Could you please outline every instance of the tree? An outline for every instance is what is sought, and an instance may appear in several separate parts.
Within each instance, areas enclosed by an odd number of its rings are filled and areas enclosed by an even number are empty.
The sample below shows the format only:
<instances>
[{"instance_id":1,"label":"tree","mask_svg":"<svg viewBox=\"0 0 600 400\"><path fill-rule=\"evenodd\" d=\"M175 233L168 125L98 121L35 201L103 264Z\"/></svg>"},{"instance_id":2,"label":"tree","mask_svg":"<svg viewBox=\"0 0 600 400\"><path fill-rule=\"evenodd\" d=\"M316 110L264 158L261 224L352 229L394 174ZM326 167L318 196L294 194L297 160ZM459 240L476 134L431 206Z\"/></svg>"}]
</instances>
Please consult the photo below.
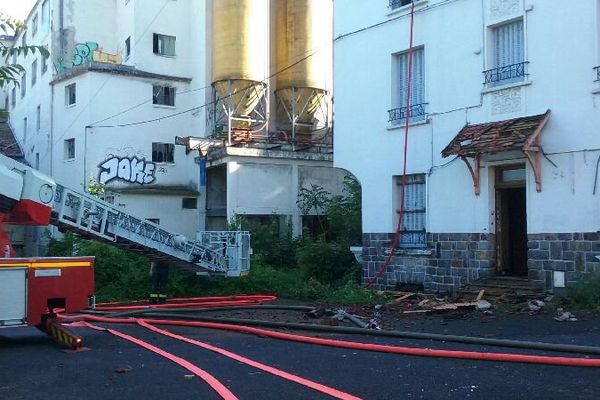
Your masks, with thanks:
<instances>
[{"instance_id":1,"label":"tree","mask_svg":"<svg viewBox=\"0 0 600 400\"><path fill-rule=\"evenodd\" d=\"M38 52L44 57L48 57L49 53L45 47L29 45L23 46L8 46L0 41L0 57L4 58L5 62L0 68L0 88L12 83L18 86L20 85L19 77L26 71L21 65L10 61L13 56L18 56ZM17 37L26 27L19 21L14 20L0 13L0 32L7 36L12 36Z\"/></svg>"}]
</instances>

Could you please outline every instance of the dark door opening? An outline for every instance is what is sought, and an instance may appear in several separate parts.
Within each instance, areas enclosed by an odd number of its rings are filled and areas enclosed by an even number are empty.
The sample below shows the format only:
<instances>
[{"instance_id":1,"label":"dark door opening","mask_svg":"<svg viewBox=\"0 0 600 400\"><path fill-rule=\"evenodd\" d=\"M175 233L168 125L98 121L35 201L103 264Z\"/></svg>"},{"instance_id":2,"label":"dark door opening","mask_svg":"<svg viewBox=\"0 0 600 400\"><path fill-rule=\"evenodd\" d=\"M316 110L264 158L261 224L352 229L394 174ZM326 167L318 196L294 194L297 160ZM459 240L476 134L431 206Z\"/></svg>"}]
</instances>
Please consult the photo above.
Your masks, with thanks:
<instances>
[{"instance_id":1,"label":"dark door opening","mask_svg":"<svg viewBox=\"0 0 600 400\"><path fill-rule=\"evenodd\" d=\"M516 172L522 170L514 168L510 170L500 170L496 182L496 208L497 222L496 226L497 242L497 269L499 274L506 275L526 276L528 271L527 264L527 229L526 206L526 191L524 186L525 182L519 179L507 181L501 178L520 176L522 174Z\"/></svg>"}]
</instances>

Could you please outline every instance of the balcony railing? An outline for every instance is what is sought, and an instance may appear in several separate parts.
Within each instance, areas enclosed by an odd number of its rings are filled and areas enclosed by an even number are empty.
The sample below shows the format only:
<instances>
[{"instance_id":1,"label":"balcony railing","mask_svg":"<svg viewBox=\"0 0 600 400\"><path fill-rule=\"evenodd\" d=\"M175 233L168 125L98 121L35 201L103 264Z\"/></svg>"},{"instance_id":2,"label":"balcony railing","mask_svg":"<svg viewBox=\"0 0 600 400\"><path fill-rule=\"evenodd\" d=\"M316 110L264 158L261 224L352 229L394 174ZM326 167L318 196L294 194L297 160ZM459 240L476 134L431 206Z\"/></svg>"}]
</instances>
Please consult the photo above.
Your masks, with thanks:
<instances>
[{"instance_id":1,"label":"balcony railing","mask_svg":"<svg viewBox=\"0 0 600 400\"><path fill-rule=\"evenodd\" d=\"M527 67L528 61L495 68L489 70L483 71L484 77L484 84L488 86L496 86L500 84L505 84L522 81L524 80L527 73Z\"/></svg>"},{"instance_id":2,"label":"balcony railing","mask_svg":"<svg viewBox=\"0 0 600 400\"><path fill-rule=\"evenodd\" d=\"M594 69L596 73L596 80L594 81L599 82L600 82L600 66L596 66Z\"/></svg>"},{"instance_id":3,"label":"balcony railing","mask_svg":"<svg viewBox=\"0 0 600 400\"><path fill-rule=\"evenodd\" d=\"M399 8L409 4L413 1L411 0L389 0L389 7L393 9Z\"/></svg>"},{"instance_id":4,"label":"balcony railing","mask_svg":"<svg viewBox=\"0 0 600 400\"><path fill-rule=\"evenodd\" d=\"M426 110L427 103L418 103L410 106L409 115L409 123L417 122L425 120L427 115ZM394 125L399 124L405 122L407 109L406 107L393 108L395 109L388 110L389 117L388 122Z\"/></svg>"}]
</instances>

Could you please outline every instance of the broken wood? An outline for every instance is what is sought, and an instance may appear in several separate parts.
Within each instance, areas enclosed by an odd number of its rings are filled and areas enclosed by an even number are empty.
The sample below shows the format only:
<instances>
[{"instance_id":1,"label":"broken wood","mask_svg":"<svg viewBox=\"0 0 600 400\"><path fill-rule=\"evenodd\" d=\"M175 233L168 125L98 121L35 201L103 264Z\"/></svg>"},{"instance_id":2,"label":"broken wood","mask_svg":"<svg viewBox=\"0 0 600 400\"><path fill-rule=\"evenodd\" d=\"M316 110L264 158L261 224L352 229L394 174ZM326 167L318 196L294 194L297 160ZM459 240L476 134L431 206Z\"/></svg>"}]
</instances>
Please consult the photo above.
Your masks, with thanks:
<instances>
[{"instance_id":1,"label":"broken wood","mask_svg":"<svg viewBox=\"0 0 600 400\"><path fill-rule=\"evenodd\" d=\"M401 301L411 297L415 295L415 293L407 293L394 299L392 302L393 303L401 302Z\"/></svg>"},{"instance_id":2,"label":"broken wood","mask_svg":"<svg viewBox=\"0 0 600 400\"><path fill-rule=\"evenodd\" d=\"M481 289L478 294L476 298L476 301L478 301L482 299L485 292L485 289Z\"/></svg>"}]
</instances>

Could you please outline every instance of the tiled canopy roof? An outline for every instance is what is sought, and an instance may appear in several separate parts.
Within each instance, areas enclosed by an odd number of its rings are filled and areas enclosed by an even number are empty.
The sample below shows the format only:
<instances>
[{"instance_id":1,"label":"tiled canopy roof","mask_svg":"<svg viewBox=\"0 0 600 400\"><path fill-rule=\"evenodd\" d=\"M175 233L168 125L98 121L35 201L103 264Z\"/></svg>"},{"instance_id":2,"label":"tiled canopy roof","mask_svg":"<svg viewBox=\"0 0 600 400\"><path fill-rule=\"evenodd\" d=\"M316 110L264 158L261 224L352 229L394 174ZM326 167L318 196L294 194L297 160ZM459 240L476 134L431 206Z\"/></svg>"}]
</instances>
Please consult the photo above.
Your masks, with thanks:
<instances>
[{"instance_id":1,"label":"tiled canopy roof","mask_svg":"<svg viewBox=\"0 0 600 400\"><path fill-rule=\"evenodd\" d=\"M463 157L474 157L479 154L490 153L495 153L503 151L516 150L524 151L534 142L541 129L550 113L549 109L547 112L543 114L488 123L470 125L466 125L442 152L443 157L447 157L451 155L455 155Z\"/></svg>"},{"instance_id":2,"label":"tiled canopy roof","mask_svg":"<svg viewBox=\"0 0 600 400\"><path fill-rule=\"evenodd\" d=\"M10 158L19 159L25 157L9 126L5 118L0 118L0 153Z\"/></svg>"}]
</instances>

